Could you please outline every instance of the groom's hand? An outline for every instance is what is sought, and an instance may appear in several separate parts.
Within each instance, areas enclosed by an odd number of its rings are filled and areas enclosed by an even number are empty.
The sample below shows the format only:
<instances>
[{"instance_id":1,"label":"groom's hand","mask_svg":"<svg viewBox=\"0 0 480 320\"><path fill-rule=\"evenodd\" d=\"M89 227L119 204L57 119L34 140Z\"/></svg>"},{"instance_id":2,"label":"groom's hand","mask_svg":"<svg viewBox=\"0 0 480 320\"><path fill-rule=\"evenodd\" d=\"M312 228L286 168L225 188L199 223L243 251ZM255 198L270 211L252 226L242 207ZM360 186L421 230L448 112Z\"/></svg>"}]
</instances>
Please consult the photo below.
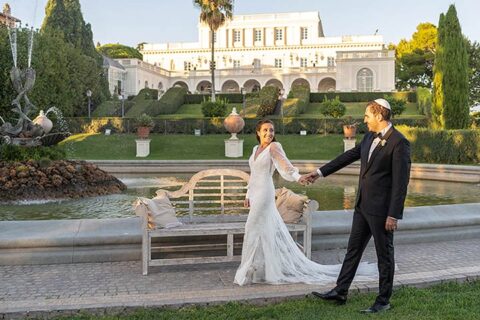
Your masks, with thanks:
<instances>
[{"instance_id":1,"label":"groom's hand","mask_svg":"<svg viewBox=\"0 0 480 320\"><path fill-rule=\"evenodd\" d=\"M397 227L397 219L396 219L392 217L388 216L386 220L385 227L386 231L392 232L396 231Z\"/></svg>"}]
</instances>

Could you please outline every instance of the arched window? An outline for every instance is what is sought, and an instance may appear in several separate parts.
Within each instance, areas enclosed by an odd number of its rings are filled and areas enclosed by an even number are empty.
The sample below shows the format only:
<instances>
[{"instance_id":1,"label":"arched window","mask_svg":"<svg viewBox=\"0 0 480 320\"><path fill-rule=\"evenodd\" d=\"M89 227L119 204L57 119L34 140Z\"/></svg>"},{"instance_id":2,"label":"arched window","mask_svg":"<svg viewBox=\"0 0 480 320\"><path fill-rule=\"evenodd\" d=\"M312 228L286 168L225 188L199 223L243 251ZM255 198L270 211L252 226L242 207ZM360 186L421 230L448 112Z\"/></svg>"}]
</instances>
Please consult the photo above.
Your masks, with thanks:
<instances>
[{"instance_id":1,"label":"arched window","mask_svg":"<svg viewBox=\"0 0 480 320\"><path fill-rule=\"evenodd\" d=\"M370 69L366 68L362 68L357 74L357 90L360 92L372 92L373 90L373 73Z\"/></svg>"},{"instance_id":2,"label":"arched window","mask_svg":"<svg viewBox=\"0 0 480 320\"><path fill-rule=\"evenodd\" d=\"M148 88L149 86L148 81L145 81L145 86L143 87Z\"/></svg>"}]
</instances>

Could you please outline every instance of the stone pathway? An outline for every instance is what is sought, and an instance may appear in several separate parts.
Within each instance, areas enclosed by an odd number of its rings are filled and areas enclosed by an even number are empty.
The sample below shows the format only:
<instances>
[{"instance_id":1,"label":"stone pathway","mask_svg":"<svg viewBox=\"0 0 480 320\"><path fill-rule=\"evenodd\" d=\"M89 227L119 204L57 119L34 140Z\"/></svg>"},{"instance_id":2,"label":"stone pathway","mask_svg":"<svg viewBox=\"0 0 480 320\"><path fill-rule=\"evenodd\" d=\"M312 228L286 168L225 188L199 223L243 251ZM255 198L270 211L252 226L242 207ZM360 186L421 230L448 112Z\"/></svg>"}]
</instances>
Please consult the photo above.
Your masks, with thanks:
<instances>
[{"instance_id":1,"label":"stone pathway","mask_svg":"<svg viewBox=\"0 0 480 320\"><path fill-rule=\"evenodd\" d=\"M100 312L139 306L176 306L195 303L203 304L239 300L263 301L270 299L274 300L304 296L314 290L327 290L332 284L322 286L301 284L281 285L254 285L239 287L232 283L238 263L186 266L152 267L148 276L142 276L140 261L123 262L44 265L0 266L0 318L8 319L70 313L74 313L81 309ZM397 270L394 286L411 285L422 287L446 281L466 281L480 278L480 239L403 245L396 245ZM323 264L334 264L341 263L345 250L313 251L313 260ZM377 291L376 282L355 282L351 290L362 291ZM374 248L368 247L363 260L376 262Z\"/></svg>"}]
</instances>

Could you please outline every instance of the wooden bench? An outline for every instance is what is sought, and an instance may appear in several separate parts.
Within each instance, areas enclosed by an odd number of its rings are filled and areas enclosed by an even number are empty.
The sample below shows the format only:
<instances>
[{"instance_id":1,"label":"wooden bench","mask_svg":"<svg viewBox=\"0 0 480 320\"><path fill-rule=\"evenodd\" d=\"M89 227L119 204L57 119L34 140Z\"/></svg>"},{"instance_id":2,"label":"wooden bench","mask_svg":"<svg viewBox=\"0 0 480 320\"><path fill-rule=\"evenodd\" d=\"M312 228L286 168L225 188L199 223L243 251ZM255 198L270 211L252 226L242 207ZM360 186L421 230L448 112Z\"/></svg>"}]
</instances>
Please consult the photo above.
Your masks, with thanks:
<instances>
[{"instance_id":1,"label":"wooden bench","mask_svg":"<svg viewBox=\"0 0 480 320\"><path fill-rule=\"evenodd\" d=\"M147 275L149 266L158 266L239 261L242 256L234 254L234 249L241 249L241 241L235 243L234 238L238 235L243 235L245 231L245 222L247 218L249 209L243 206L249 177L247 173L239 170L229 169L212 169L198 172L180 190L172 191L158 190L157 192L167 192L168 196L175 208L176 214L185 225L169 229L157 229L149 230L147 224L147 217L143 215L142 260L143 275ZM288 229L307 257L311 257L311 213L318 209L318 202L310 200L299 223L295 224L287 224ZM222 256L180 257L152 259L152 252L168 253L180 249L197 253L205 248L221 250ZM201 241L188 244L183 243L172 246L166 238L193 237L207 238L213 236L219 236L224 238L214 243L205 243ZM301 245L299 242L298 233L301 233ZM156 238L160 238L155 242L151 241Z\"/></svg>"}]
</instances>

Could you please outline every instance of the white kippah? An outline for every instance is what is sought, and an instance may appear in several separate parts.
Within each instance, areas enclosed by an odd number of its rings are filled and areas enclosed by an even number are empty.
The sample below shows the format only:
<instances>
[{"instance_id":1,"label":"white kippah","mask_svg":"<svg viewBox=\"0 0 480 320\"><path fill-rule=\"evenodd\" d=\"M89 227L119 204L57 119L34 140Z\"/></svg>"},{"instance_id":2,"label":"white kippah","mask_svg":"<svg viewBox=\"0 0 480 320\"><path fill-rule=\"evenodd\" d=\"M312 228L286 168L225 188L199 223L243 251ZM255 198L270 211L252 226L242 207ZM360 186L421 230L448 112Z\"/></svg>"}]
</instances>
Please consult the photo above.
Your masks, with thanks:
<instances>
[{"instance_id":1,"label":"white kippah","mask_svg":"<svg viewBox=\"0 0 480 320\"><path fill-rule=\"evenodd\" d=\"M389 102L387 100L380 98L373 101L385 108L389 110L391 110L391 108Z\"/></svg>"}]
</instances>

